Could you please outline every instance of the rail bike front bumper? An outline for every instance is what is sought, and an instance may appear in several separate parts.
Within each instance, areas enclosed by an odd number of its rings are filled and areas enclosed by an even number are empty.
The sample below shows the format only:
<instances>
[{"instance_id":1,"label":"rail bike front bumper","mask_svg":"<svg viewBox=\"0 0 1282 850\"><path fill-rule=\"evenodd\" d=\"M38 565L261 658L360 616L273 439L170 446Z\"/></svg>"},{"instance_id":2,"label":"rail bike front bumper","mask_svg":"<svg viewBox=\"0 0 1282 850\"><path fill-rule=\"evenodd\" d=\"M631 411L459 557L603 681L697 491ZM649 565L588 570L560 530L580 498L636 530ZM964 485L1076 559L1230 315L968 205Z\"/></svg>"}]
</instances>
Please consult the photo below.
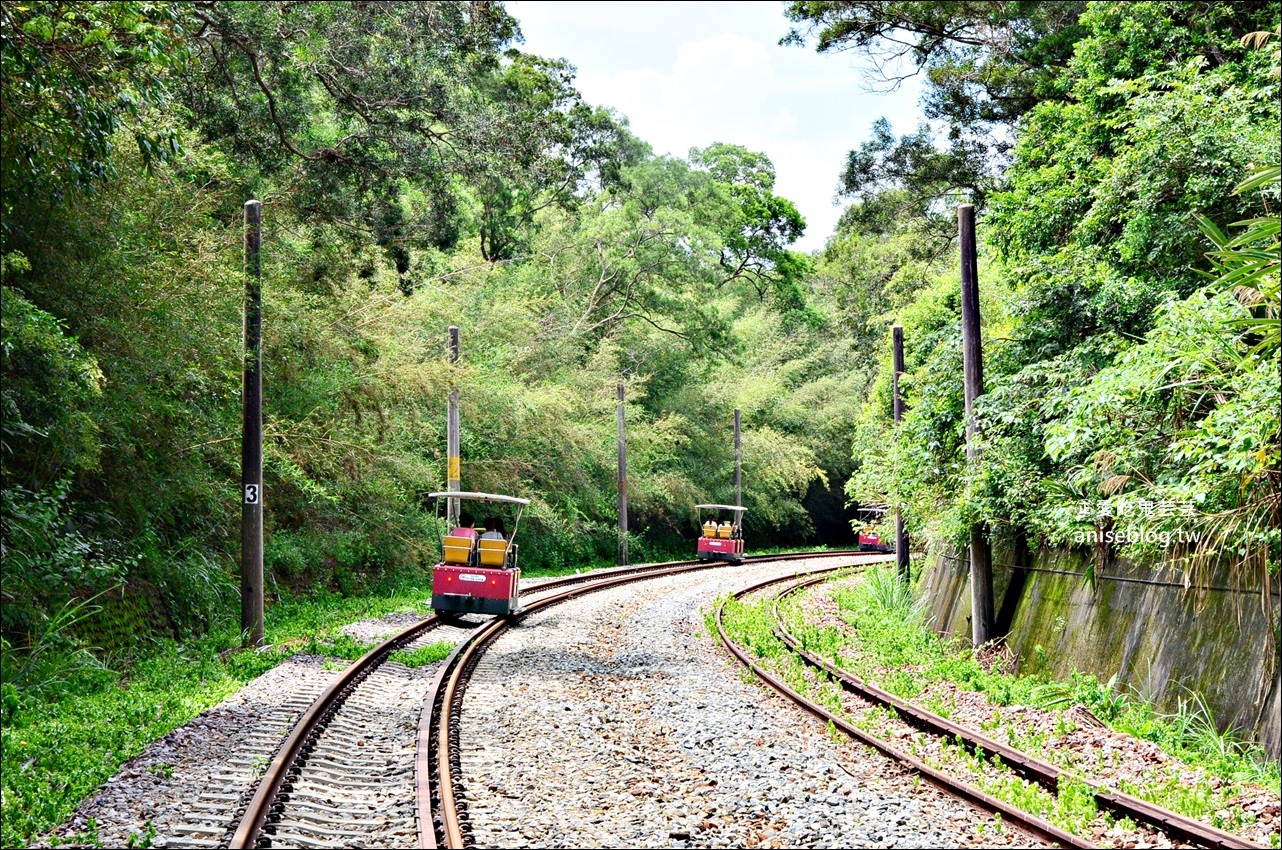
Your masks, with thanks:
<instances>
[{"instance_id":1,"label":"rail bike front bumper","mask_svg":"<svg viewBox=\"0 0 1282 850\"><path fill-rule=\"evenodd\" d=\"M520 569L510 570L470 567L443 564L436 567L433 574L432 607L439 612L447 612L507 615L519 610L519 591Z\"/></svg>"}]
</instances>

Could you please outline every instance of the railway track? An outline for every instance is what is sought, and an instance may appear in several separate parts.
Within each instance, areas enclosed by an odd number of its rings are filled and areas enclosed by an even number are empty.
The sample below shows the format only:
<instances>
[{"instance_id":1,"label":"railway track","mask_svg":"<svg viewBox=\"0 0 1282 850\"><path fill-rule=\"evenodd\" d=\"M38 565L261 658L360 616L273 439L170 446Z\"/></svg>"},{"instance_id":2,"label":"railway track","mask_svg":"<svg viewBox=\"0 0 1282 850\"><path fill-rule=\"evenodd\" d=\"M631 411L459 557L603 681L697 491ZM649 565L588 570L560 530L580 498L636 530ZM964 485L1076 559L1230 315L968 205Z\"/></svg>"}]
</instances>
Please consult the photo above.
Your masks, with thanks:
<instances>
[{"instance_id":1,"label":"railway track","mask_svg":"<svg viewBox=\"0 0 1282 850\"><path fill-rule=\"evenodd\" d=\"M240 848L267 846L327 847L351 845L380 846L374 835L391 836L390 847L408 844L389 824L397 818L414 825L414 839L421 848L468 846L467 794L459 779L458 719L467 678L488 645L524 616L585 594L637 581L724 566L721 562L684 561L633 567L620 567L543 582L523 593L524 611L510 619L428 617L395 634L342 672L308 708L277 749L228 840L215 840L212 826L198 837L203 843ZM391 736L369 732L405 718L404 700L397 697L396 680L405 678L403 666L386 663L393 652L423 644L439 629L461 627L471 632L440 665L421 705L413 757L407 760ZM412 814L389 807L394 787L413 781L415 802ZM856 552L827 552L745 558L745 563L846 556ZM219 800L225 811L230 800Z\"/></svg>"},{"instance_id":2,"label":"railway track","mask_svg":"<svg viewBox=\"0 0 1282 850\"><path fill-rule=\"evenodd\" d=\"M782 599L829 579L839 568L825 568L809 572L804 578L784 577L760 582L733 595L737 599L783 584L772 598L775 636L811 669L830 680L847 693L891 711L908 724L925 733L957 741L970 752L994 757L1023 777L1057 794L1061 778L1083 779L901 699L836 667L805 649L784 624L777 607ZM857 727L799 693L754 661L747 652L728 637L722 622L723 601L715 613L720 639L727 650L756 676L786 698L855 739L908 766L933 783L1036 834L1067 847L1089 848L1096 845L1008 804ZM1087 783L1099 809L1152 827L1180 844L1210 848L1264 850L1264 846L1124 793Z\"/></svg>"}]
</instances>

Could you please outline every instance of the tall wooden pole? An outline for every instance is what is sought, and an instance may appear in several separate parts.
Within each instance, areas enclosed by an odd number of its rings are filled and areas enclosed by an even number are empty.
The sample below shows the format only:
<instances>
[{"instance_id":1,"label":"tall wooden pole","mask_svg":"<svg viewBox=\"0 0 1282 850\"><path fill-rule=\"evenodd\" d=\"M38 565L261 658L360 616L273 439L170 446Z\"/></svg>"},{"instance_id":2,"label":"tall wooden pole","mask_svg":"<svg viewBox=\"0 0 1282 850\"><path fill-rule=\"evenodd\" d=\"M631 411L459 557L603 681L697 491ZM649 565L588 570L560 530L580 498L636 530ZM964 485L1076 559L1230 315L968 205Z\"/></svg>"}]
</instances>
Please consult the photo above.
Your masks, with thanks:
<instances>
[{"instance_id":1,"label":"tall wooden pole","mask_svg":"<svg viewBox=\"0 0 1282 850\"><path fill-rule=\"evenodd\" d=\"M735 491L735 506L742 506L741 467L741 410L737 407L734 411L734 443L735 465L734 483ZM740 518L736 517L736 521Z\"/></svg>"},{"instance_id":2,"label":"tall wooden pole","mask_svg":"<svg viewBox=\"0 0 1282 850\"><path fill-rule=\"evenodd\" d=\"M976 474L979 458L979 431L974 412L975 399L983 392L982 349L977 270L977 253L975 229L975 213L973 205L963 204L958 210L961 263L961 300L967 459L971 475ZM972 595L972 640L976 647L994 638L995 611L990 546L982 523L976 523L970 530L970 576Z\"/></svg>"},{"instance_id":3,"label":"tall wooden pole","mask_svg":"<svg viewBox=\"0 0 1282 850\"><path fill-rule=\"evenodd\" d=\"M242 520L241 565L242 640L245 646L261 646L264 641L262 441L262 340L261 329L262 307L261 275L262 203L256 199L244 204L244 254L245 276L243 340L244 353L242 391Z\"/></svg>"},{"instance_id":4,"label":"tall wooden pole","mask_svg":"<svg viewBox=\"0 0 1282 850\"><path fill-rule=\"evenodd\" d=\"M893 347L893 420L896 425L901 422L904 408L900 387L900 376L905 370L902 326L896 325L892 327ZM902 507L896 504L896 555L897 573L901 581L906 584L910 579L909 541L905 531Z\"/></svg>"},{"instance_id":5,"label":"tall wooden pole","mask_svg":"<svg viewBox=\"0 0 1282 850\"><path fill-rule=\"evenodd\" d=\"M618 515L619 529L618 564L624 566L628 564L628 512L626 460L625 411L625 388L623 383L617 384L618 468Z\"/></svg>"},{"instance_id":6,"label":"tall wooden pole","mask_svg":"<svg viewBox=\"0 0 1282 850\"><path fill-rule=\"evenodd\" d=\"M458 326L449 326L450 387L447 416L447 492L460 492L461 473L460 463L459 391L457 385L457 366L460 354L459 331ZM458 499L450 497L447 501L447 522L451 528L457 526L460 512Z\"/></svg>"}]
</instances>

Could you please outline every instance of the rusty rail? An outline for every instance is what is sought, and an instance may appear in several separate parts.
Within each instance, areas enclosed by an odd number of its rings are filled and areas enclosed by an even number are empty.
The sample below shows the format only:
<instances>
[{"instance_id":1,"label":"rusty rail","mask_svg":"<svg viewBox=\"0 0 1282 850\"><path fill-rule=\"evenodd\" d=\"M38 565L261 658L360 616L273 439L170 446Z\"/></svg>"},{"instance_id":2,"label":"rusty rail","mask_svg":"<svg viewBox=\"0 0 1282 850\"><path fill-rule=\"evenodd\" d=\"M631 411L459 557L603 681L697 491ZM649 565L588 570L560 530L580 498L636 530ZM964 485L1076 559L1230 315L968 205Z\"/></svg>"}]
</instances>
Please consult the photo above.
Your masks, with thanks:
<instances>
[{"instance_id":1,"label":"rusty rail","mask_svg":"<svg viewBox=\"0 0 1282 850\"><path fill-rule=\"evenodd\" d=\"M826 580L827 574L794 583L776 594L771 605L776 623L775 635L807 664L828 674L843 690L895 711L905 722L929 733L957 739L967 750L997 756L1017 773L1057 793L1060 777L1070 777L1082 781L1090 788L1099 807L1122 817L1145 823L1178 840L1203 847L1227 850L1265 850L1264 846L1125 793L1104 788L1073 772L1067 771L981 734L904 700L835 666L805 649L784 624L778 610L778 602L788 596Z\"/></svg>"},{"instance_id":2,"label":"rusty rail","mask_svg":"<svg viewBox=\"0 0 1282 850\"><path fill-rule=\"evenodd\" d=\"M435 614L400 631L344 670L298 720L267 768L233 833L229 846L233 850L259 846L282 789L286 788L314 736L318 734L354 688L397 649L444 622ZM415 763L416 811L420 847L433 848L439 845L434 823L437 818L443 822L445 846L462 846L462 833L453 801L453 782L435 783L433 764L449 758L448 724L443 748L439 728L432 727L433 705L447 695L450 699L461 698L465 669L494 637L512 621L495 620L478 628L477 633L456 647L442 665L430 689L420 721ZM526 592L534 592L586 584L530 606L527 612L589 592L654 577L728 566L720 561L682 561L614 568L554 579ZM859 555L851 550L748 557L744 563ZM441 797L437 807L433 807L432 790Z\"/></svg>"},{"instance_id":3,"label":"rusty rail","mask_svg":"<svg viewBox=\"0 0 1282 850\"><path fill-rule=\"evenodd\" d=\"M1091 844L1042 819L1022 811L962 781L928 765L915 757L860 729L794 690L753 661L742 648L729 639L725 632L722 618L725 601L717 607L716 618L719 636L724 646L736 659L777 692L826 723L830 723L848 736L904 764L935 785L988 811L998 813L1006 820L1066 847L1091 848ZM761 582L733 595L735 599L796 577L782 577ZM840 568L826 568L808 573L818 581Z\"/></svg>"},{"instance_id":4,"label":"rusty rail","mask_svg":"<svg viewBox=\"0 0 1282 850\"><path fill-rule=\"evenodd\" d=\"M442 668L425 700L419 730L420 748L425 743L431 748L429 754L419 751L416 764L422 766L422 773L416 773L419 820L419 847L434 849L439 847L462 848L468 846L468 830L457 809L455 768L458 724L456 716L469 671L486 649L502 632L530 614L586 594L645 580L711 569L726 568L728 564L718 561L686 561L656 564L643 567L623 567L600 571L589 577L578 577L539 585L538 591L570 584L582 585L531 603L514 617L493 619L462 643ZM841 551L760 556L744 559L748 563L856 556L867 553ZM884 560L889 556L875 555L869 559ZM433 809L432 801L440 803Z\"/></svg>"}]
</instances>

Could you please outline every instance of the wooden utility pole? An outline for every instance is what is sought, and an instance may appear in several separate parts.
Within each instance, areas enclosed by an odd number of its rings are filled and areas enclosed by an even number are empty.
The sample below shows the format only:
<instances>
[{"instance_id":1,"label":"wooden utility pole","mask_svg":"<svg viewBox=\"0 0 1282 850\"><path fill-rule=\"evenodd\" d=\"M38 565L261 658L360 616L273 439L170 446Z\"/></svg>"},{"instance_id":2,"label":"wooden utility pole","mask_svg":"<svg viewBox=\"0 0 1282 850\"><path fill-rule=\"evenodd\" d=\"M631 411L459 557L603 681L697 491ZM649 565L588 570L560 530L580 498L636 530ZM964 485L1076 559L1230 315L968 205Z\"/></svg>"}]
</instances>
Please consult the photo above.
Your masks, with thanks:
<instances>
[{"instance_id":1,"label":"wooden utility pole","mask_svg":"<svg viewBox=\"0 0 1282 850\"><path fill-rule=\"evenodd\" d=\"M618 562L620 566L628 565L628 525L626 457L625 416L625 385L620 382L617 387L618 465L618 515L619 529Z\"/></svg>"},{"instance_id":2,"label":"wooden utility pole","mask_svg":"<svg viewBox=\"0 0 1282 850\"><path fill-rule=\"evenodd\" d=\"M979 429L975 419L974 400L983 393L982 349L977 270L977 254L974 206L964 203L958 210L961 263L961 300L967 459L970 475L977 474L979 455ZM994 639L995 610L990 546L982 523L976 523L970 529L970 577L972 596L972 640L975 647Z\"/></svg>"},{"instance_id":3,"label":"wooden utility pole","mask_svg":"<svg viewBox=\"0 0 1282 850\"><path fill-rule=\"evenodd\" d=\"M741 469L741 410L737 407L734 411L734 442L735 464L734 484L735 490L735 506L742 506ZM736 521L740 518L736 517Z\"/></svg>"},{"instance_id":4,"label":"wooden utility pole","mask_svg":"<svg viewBox=\"0 0 1282 850\"><path fill-rule=\"evenodd\" d=\"M900 376L905 370L902 326L896 325L892 327L893 349L893 420L897 427L901 421L904 407L900 387ZM897 573L901 581L906 584L910 581L910 563L908 538L905 531L902 507L896 504L896 555Z\"/></svg>"},{"instance_id":5,"label":"wooden utility pole","mask_svg":"<svg viewBox=\"0 0 1282 850\"><path fill-rule=\"evenodd\" d=\"M447 492L460 492L460 436L459 413L459 393L457 385L457 366L460 354L459 331L458 326L450 326L448 342L450 363L450 391L448 399L447 422ZM457 527L460 512L459 507L460 503L457 498L447 498L447 524L452 528Z\"/></svg>"},{"instance_id":6,"label":"wooden utility pole","mask_svg":"<svg viewBox=\"0 0 1282 850\"><path fill-rule=\"evenodd\" d=\"M261 274L262 203L251 199L244 204L244 254L245 276L243 337L242 422L242 521L241 564L242 640L245 646L261 646L264 642L262 440L262 338L261 329L262 307Z\"/></svg>"}]
</instances>

